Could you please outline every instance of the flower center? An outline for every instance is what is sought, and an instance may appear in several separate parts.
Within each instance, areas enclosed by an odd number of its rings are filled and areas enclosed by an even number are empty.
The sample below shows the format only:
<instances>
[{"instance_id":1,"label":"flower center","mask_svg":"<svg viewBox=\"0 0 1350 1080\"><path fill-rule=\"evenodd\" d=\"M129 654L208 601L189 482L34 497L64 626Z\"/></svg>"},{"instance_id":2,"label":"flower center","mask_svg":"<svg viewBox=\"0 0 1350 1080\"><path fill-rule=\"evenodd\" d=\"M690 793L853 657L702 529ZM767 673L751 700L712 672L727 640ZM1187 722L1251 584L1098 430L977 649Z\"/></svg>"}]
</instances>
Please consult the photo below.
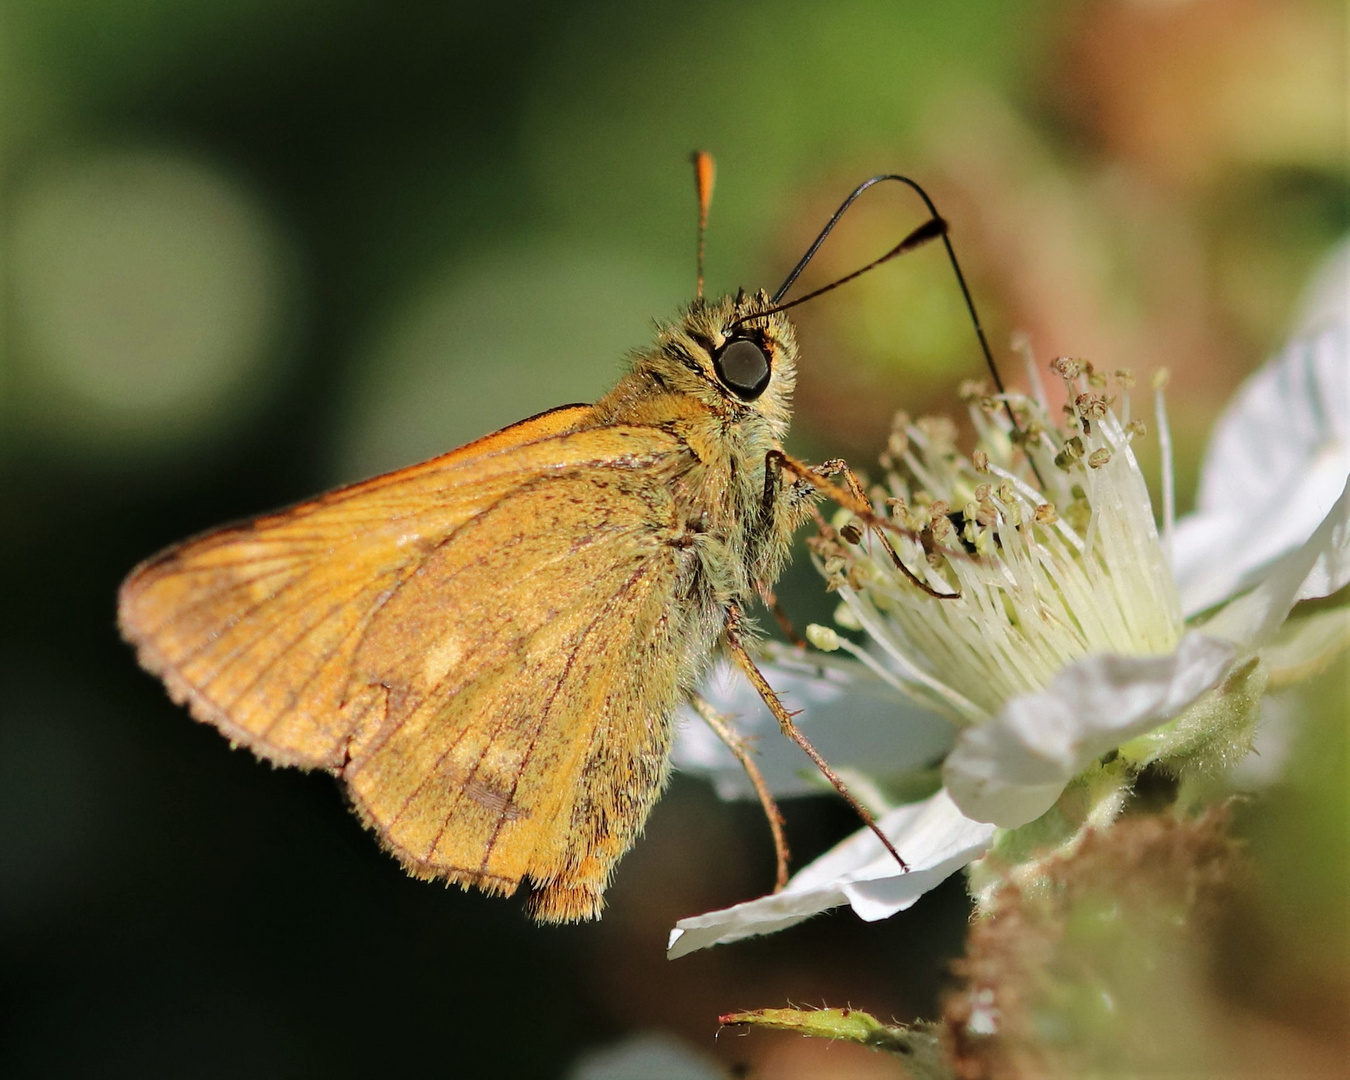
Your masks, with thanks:
<instances>
[{"instance_id":1,"label":"flower center","mask_svg":"<svg viewBox=\"0 0 1350 1080\"><path fill-rule=\"evenodd\" d=\"M1156 530L1148 489L1130 445L1143 426L1128 419L1128 397L1107 393L1129 388L1128 372L1103 379L1083 361L1060 359L1050 366L1069 389L1063 428L1052 424L1044 401L1010 397L1018 428L1008 421L1002 400L975 386L964 388L978 440L968 458L955 448L956 426L943 419L912 420L899 414L882 464L886 478L872 493L877 506L911 534L889 537L896 556L935 592L960 596L945 600L918 589L894 563L886 543L874 534L864 537L845 510L813 545L818 563L845 603L835 617L842 627L866 630L881 654L868 653L817 627L811 634L820 646L846 648L905 691L963 724L988 719L1012 696L1044 689L1065 664L1091 653L1160 654L1172 652L1183 631L1179 600Z\"/></svg>"}]
</instances>

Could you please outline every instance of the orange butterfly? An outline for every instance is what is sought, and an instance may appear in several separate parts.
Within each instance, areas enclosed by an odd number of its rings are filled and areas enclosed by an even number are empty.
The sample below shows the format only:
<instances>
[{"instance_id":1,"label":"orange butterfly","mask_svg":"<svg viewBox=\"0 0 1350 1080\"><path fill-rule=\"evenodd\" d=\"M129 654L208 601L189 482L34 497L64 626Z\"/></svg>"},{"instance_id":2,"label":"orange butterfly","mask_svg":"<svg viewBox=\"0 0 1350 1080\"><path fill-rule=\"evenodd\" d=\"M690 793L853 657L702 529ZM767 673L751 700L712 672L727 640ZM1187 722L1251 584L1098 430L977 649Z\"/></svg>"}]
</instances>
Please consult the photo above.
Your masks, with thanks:
<instances>
[{"instance_id":1,"label":"orange butterfly","mask_svg":"<svg viewBox=\"0 0 1350 1080\"><path fill-rule=\"evenodd\" d=\"M571 405L543 413L437 458L172 547L134 569L120 590L119 623L141 660L195 716L274 764L325 769L342 778L358 813L411 873L507 895L528 880L532 915L553 922L597 917L613 867L634 840L666 781L674 710L692 695L714 655L724 646L759 685L787 731L792 722L745 652L740 635L740 606L775 582L819 488L872 517L864 503L783 454L798 353L791 324L764 292L694 303L637 356L617 386L594 405ZM878 262L943 232L937 217ZM712 169L700 158L700 205L706 211ZM775 824L782 881L786 852Z\"/></svg>"}]
</instances>

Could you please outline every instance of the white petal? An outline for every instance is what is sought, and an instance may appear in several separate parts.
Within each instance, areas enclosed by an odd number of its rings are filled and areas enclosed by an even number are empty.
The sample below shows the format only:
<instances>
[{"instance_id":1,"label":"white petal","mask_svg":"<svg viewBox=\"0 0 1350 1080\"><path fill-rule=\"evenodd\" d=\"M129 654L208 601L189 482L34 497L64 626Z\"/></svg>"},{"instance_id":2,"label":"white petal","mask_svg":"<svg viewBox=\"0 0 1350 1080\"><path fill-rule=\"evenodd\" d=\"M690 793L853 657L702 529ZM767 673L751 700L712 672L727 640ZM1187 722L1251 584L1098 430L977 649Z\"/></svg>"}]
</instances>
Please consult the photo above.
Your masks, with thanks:
<instances>
[{"instance_id":1,"label":"white petal","mask_svg":"<svg viewBox=\"0 0 1350 1080\"><path fill-rule=\"evenodd\" d=\"M1203 626L1206 632L1252 648L1258 648L1268 642L1283 623L1295 603L1303 599L1312 599L1335 592L1350 582L1350 481L1347 481L1337 502L1306 543L1280 560L1258 587L1228 604Z\"/></svg>"},{"instance_id":2,"label":"white petal","mask_svg":"<svg viewBox=\"0 0 1350 1080\"><path fill-rule=\"evenodd\" d=\"M864 920L875 921L910 907L921 896L986 850L996 829L991 825L975 822L962 815L944 791L926 800L898 808L883 816L878 823L911 868L905 873L868 828L860 830L796 874L781 892L710 913L680 920L671 932L667 955L672 959L709 946L778 931L824 910L849 903Z\"/></svg>"},{"instance_id":3,"label":"white petal","mask_svg":"<svg viewBox=\"0 0 1350 1080\"><path fill-rule=\"evenodd\" d=\"M1296 323L1299 337L1314 334L1335 323L1350 325L1350 235L1340 242L1322 262L1307 285L1300 306L1300 313Z\"/></svg>"},{"instance_id":4,"label":"white petal","mask_svg":"<svg viewBox=\"0 0 1350 1080\"><path fill-rule=\"evenodd\" d=\"M1237 790L1254 792L1270 787L1284 778L1287 767L1293 755L1296 734L1299 730L1299 702L1295 694L1276 694L1263 696L1260 717L1253 734L1252 750L1235 763L1225 777Z\"/></svg>"},{"instance_id":5,"label":"white petal","mask_svg":"<svg viewBox=\"0 0 1350 1080\"><path fill-rule=\"evenodd\" d=\"M565 1080L633 1080L638 1077L647 1080L719 1080L727 1075L720 1067L672 1036L659 1032L645 1032L630 1036L615 1044L584 1053L565 1074Z\"/></svg>"},{"instance_id":6,"label":"white petal","mask_svg":"<svg viewBox=\"0 0 1350 1080\"><path fill-rule=\"evenodd\" d=\"M1173 568L1187 618L1216 604L1255 583L1273 560L1303 543L1326 515L1350 474L1350 330L1343 323L1315 337L1296 341L1247 380L1217 425L1206 454L1196 512L1178 523L1172 538Z\"/></svg>"},{"instance_id":7,"label":"white petal","mask_svg":"<svg viewBox=\"0 0 1350 1080\"><path fill-rule=\"evenodd\" d=\"M860 767L876 778L908 772L936 763L950 747L955 733L946 720L920 709L857 662L840 657L782 649L761 669L790 710L803 710L794 720L834 768ZM817 772L800 749L780 733L777 724L746 678L728 663L719 663L705 682L702 693L717 710L731 717L738 733L753 738L756 762L774 794L780 797L824 792ZM756 797L740 763L704 722L686 707L682 712L671 761L676 768L708 777L722 799Z\"/></svg>"},{"instance_id":8,"label":"white petal","mask_svg":"<svg viewBox=\"0 0 1350 1080\"><path fill-rule=\"evenodd\" d=\"M1230 642L1190 632L1171 655L1144 657L1101 655L1080 660L1060 671L1046 691L1014 698L993 720L963 730L944 766L944 780L956 804L968 817L1015 828L1040 816L1054 804L1068 782L1096 758L1133 737L1148 732L1175 715L1222 679L1237 652Z\"/></svg>"},{"instance_id":9,"label":"white petal","mask_svg":"<svg viewBox=\"0 0 1350 1080\"><path fill-rule=\"evenodd\" d=\"M1350 478L1340 498L1329 513L1323 524L1306 545L1317 552L1316 560L1304 579L1297 595L1298 600L1315 599L1333 594L1350 582Z\"/></svg>"}]
</instances>

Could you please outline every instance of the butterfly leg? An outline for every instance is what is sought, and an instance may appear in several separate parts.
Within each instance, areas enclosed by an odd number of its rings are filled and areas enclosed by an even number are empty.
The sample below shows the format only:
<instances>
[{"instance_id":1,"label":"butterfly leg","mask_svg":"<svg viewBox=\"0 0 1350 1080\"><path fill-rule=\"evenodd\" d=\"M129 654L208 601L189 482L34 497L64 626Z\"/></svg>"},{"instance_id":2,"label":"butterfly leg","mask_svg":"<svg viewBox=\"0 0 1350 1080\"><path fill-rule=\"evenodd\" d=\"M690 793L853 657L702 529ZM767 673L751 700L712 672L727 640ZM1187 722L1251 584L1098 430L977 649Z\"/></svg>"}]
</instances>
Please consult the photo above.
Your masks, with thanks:
<instances>
[{"instance_id":1,"label":"butterfly leg","mask_svg":"<svg viewBox=\"0 0 1350 1080\"><path fill-rule=\"evenodd\" d=\"M941 592L919 578L901 559L886 534L893 533L914 537L922 542L923 538L874 512L856 476L845 462L835 459L818 466L810 466L778 450L771 450L766 459L766 500L770 492L769 473L774 470L789 472L825 496L851 512L881 538L894 565L912 584L935 599L960 599L960 590ZM847 486L840 486L829 478L835 475L844 475ZM944 551L944 557L955 553Z\"/></svg>"},{"instance_id":2,"label":"butterfly leg","mask_svg":"<svg viewBox=\"0 0 1350 1080\"><path fill-rule=\"evenodd\" d=\"M776 855L776 877L775 892L780 891L787 883L790 854L783 830L784 819L753 757L753 752L745 740L731 725L729 718L718 712L700 695L690 695L690 704L736 757L746 772L764 810L772 834Z\"/></svg>"},{"instance_id":3,"label":"butterfly leg","mask_svg":"<svg viewBox=\"0 0 1350 1080\"><path fill-rule=\"evenodd\" d=\"M873 816L857 799L795 724L792 715L761 673L746 649L741 633L742 614L739 605L733 602L727 606L724 633L726 647L732 658L746 675L779 724L784 735L796 742L836 790L841 794L865 825L872 830L903 870L908 871L909 867L877 825Z\"/></svg>"},{"instance_id":4,"label":"butterfly leg","mask_svg":"<svg viewBox=\"0 0 1350 1080\"><path fill-rule=\"evenodd\" d=\"M769 586L761 584L758 589L761 600L772 614L787 638L790 644L799 649L806 649L807 643L796 630L790 618L781 605L774 591Z\"/></svg>"},{"instance_id":5,"label":"butterfly leg","mask_svg":"<svg viewBox=\"0 0 1350 1080\"><path fill-rule=\"evenodd\" d=\"M870 511L870 505L861 483L849 465L841 459L831 459L812 469L815 474L826 478L842 476L849 492L855 500L853 505L844 504L849 509L853 510L858 506L866 507ZM900 569L914 582L914 577L903 564L886 531L872 526L868 525L878 538L895 566ZM850 541L855 543L858 538L855 532ZM825 525L829 532L835 533L832 527Z\"/></svg>"},{"instance_id":6,"label":"butterfly leg","mask_svg":"<svg viewBox=\"0 0 1350 1080\"><path fill-rule=\"evenodd\" d=\"M782 501L782 478L784 455L781 451L774 450L766 454L764 490L759 511L761 532L769 536L777 526L788 533L783 539L785 545L799 524L798 515L814 489L808 482L797 481L787 502L792 509L785 520L778 516ZM762 581L756 585L761 600L774 617L790 644L799 649L806 649L807 643L797 631L769 583ZM836 463L831 462L817 468L824 469Z\"/></svg>"}]
</instances>

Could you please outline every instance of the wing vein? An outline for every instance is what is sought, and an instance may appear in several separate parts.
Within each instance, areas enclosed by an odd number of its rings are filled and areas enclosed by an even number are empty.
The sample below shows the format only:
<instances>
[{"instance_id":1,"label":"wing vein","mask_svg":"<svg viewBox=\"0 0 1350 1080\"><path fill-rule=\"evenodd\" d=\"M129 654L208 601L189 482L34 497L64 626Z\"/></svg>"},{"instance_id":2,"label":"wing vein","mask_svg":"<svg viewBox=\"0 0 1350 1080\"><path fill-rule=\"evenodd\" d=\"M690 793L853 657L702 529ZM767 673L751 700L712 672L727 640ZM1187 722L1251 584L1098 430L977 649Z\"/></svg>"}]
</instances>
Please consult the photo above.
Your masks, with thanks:
<instances>
[{"instance_id":1,"label":"wing vein","mask_svg":"<svg viewBox=\"0 0 1350 1080\"><path fill-rule=\"evenodd\" d=\"M576 646L569 655L563 670L555 681L542 714L536 721L525 753L507 798L508 805L512 802L519 788L520 780L528 766L547 718L572 668L575 658L596 627L610 613L606 607L588 624ZM631 591L641 579L645 577L657 560L651 559L638 568L609 600L611 605ZM507 816L502 811L486 844L479 872L484 874ZM469 778L471 780L482 760L481 756ZM441 829L442 834L446 826L443 822ZM438 832L437 843L441 837Z\"/></svg>"}]
</instances>

